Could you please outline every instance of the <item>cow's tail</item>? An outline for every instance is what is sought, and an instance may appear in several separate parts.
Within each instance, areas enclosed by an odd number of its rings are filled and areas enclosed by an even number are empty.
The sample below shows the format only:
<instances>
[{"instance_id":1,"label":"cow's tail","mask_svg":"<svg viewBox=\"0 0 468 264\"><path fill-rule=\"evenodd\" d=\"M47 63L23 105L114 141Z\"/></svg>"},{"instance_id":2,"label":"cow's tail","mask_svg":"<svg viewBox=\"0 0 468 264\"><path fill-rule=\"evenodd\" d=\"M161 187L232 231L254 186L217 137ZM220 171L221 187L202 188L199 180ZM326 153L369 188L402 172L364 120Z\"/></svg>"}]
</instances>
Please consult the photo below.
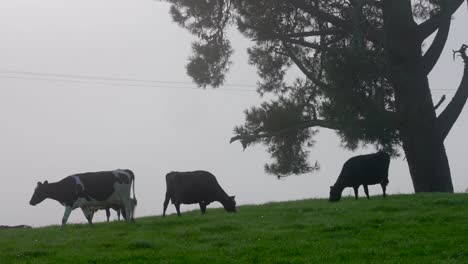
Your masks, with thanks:
<instances>
[{"instance_id":1,"label":"cow's tail","mask_svg":"<svg viewBox=\"0 0 468 264\"><path fill-rule=\"evenodd\" d=\"M135 182L135 177L133 177L133 188L132 186L133 192L133 199L136 206L137 202L137 201L135 193L135 186L136 180Z\"/></svg>"},{"instance_id":2,"label":"cow's tail","mask_svg":"<svg viewBox=\"0 0 468 264\"><path fill-rule=\"evenodd\" d=\"M137 201L135 193L135 177L134 173L130 170L131 177L133 184L132 183L133 195L133 200L135 206L137 203Z\"/></svg>"}]
</instances>

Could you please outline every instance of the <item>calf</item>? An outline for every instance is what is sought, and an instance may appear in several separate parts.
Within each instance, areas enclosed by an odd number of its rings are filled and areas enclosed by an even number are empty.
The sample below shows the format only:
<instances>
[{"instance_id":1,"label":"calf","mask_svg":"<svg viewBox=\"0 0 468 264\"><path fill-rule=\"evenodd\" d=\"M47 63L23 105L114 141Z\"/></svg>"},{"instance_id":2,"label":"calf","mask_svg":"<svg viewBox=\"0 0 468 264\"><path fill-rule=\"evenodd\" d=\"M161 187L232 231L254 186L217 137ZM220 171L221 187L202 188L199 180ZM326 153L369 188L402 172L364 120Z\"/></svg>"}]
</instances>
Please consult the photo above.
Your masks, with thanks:
<instances>
[{"instance_id":1,"label":"calf","mask_svg":"<svg viewBox=\"0 0 468 264\"><path fill-rule=\"evenodd\" d=\"M167 187L164 204L163 215L164 217L170 199L176 208L178 216L180 216L180 204L191 204L198 203L202 214L205 214L207 205L214 201L220 202L228 212L236 212L236 207L235 196L228 196L218 183L214 175L206 171L194 171L190 172L171 172L166 175L166 185Z\"/></svg>"},{"instance_id":2,"label":"calf","mask_svg":"<svg viewBox=\"0 0 468 264\"><path fill-rule=\"evenodd\" d=\"M334 186L330 186L330 194L329 201L334 202L340 200L343 189L347 187L353 187L355 195L355 199L358 199L358 189L360 185L364 185L364 190L367 197L369 199L368 185L379 184L381 185L383 192L383 197L386 198L386 187L389 182L388 179L388 170L390 161L390 157L386 152L379 151L379 152L372 154L356 156L351 158L344 163L342 170Z\"/></svg>"},{"instance_id":3,"label":"calf","mask_svg":"<svg viewBox=\"0 0 468 264\"><path fill-rule=\"evenodd\" d=\"M117 212L118 219L120 222L120 218L121 214L126 221L127 219L124 207L122 206L116 206L118 205L106 208L105 208L107 220L107 222L109 222L110 214L110 209L112 209ZM132 198L131 201L132 211L134 212L137 204L137 200ZM133 218L132 220L134 220Z\"/></svg>"},{"instance_id":4,"label":"calf","mask_svg":"<svg viewBox=\"0 0 468 264\"><path fill-rule=\"evenodd\" d=\"M105 208L102 209L106 211L107 222L109 222L110 216L110 209L112 209L117 212L118 220L120 221L121 214L126 221L127 219L124 207L123 205L113 204L112 206ZM137 203L136 199L132 198L131 199L131 204L133 213L135 212L135 208L137 204ZM92 220L95 213L99 209L95 209L91 211L90 221L92 224ZM134 217L130 220L134 221Z\"/></svg>"},{"instance_id":5,"label":"calf","mask_svg":"<svg viewBox=\"0 0 468 264\"><path fill-rule=\"evenodd\" d=\"M135 199L134 176L132 170L117 170L112 171L92 172L72 175L54 183L42 182L38 182L29 204L35 206L47 198L55 200L62 204L66 208L62 220L62 227L65 225L72 210L80 207L90 224L91 224L94 211L115 206L123 206L128 217L127 220L133 219L133 211L131 193L131 186L133 182L133 199Z\"/></svg>"}]
</instances>

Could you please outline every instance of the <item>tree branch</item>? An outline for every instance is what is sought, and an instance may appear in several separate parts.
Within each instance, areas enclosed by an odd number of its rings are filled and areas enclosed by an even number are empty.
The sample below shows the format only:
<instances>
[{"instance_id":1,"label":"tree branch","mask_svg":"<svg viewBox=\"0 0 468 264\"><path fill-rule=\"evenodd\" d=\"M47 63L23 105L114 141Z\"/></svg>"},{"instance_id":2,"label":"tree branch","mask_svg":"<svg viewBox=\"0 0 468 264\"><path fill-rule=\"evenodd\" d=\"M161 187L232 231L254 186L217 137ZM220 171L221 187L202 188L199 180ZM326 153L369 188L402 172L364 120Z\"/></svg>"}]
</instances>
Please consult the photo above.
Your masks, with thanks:
<instances>
[{"instance_id":1,"label":"tree branch","mask_svg":"<svg viewBox=\"0 0 468 264\"><path fill-rule=\"evenodd\" d=\"M337 27L345 29L346 28L350 28L349 22L348 24L347 21L333 15L327 13L321 10L315 6L310 6L309 1L301 0L285 0L285 2L287 2L291 4L295 7L303 10L307 12L311 15L316 17L321 20L323 20L332 24Z\"/></svg>"},{"instance_id":2,"label":"tree branch","mask_svg":"<svg viewBox=\"0 0 468 264\"><path fill-rule=\"evenodd\" d=\"M322 89L326 89L330 86L328 84L315 77L312 72L309 71L297 57L292 49L287 43L283 42L283 44L287 52L288 57L290 57L296 65L306 76L309 79L316 85L321 87ZM382 118L384 118L389 121L387 122L390 124L389 127L397 128L399 125L398 119L396 113L382 109L377 107L373 107L373 111L375 111L382 115ZM365 104L368 106L370 105L371 107L374 105L369 104Z\"/></svg>"},{"instance_id":3,"label":"tree branch","mask_svg":"<svg viewBox=\"0 0 468 264\"><path fill-rule=\"evenodd\" d=\"M319 127L333 129L338 129L338 125L332 121L324 120L309 120L311 121L304 122L295 126L286 128L279 130L271 132L259 133L247 135L239 135L235 136L230 139L230 143L234 142L239 140L245 149L247 145L259 139L272 137L276 136L280 136L295 131L312 127Z\"/></svg>"},{"instance_id":4,"label":"tree branch","mask_svg":"<svg viewBox=\"0 0 468 264\"><path fill-rule=\"evenodd\" d=\"M286 41L283 41L283 45L287 51L288 55L291 59L296 65L306 76L309 79L317 85L323 88L327 88L329 86L328 85L314 76L313 73L308 70L294 53L292 49Z\"/></svg>"},{"instance_id":5,"label":"tree branch","mask_svg":"<svg viewBox=\"0 0 468 264\"><path fill-rule=\"evenodd\" d=\"M459 116L468 98L468 59L467 52L468 46L464 44L459 51L456 52L460 53L465 65L464 68L464 73L460 85L451 101L437 119L437 123L441 137L445 139L448 134Z\"/></svg>"},{"instance_id":6,"label":"tree branch","mask_svg":"<svg viewBox=\"0 0 468 264\"><path fill-rule=\"evenodd\" d=\"M328 30L323 30L303 32L297 32L285 34L276 33L275 31L263 32L261 33L265 34L257 38L253 39L254 41L277 40L286 40L294 44L314 49L322 51L325 49L322 45L312 42L308 42L304 40L298 39L293 38L301 38L317 36L324 36L331 35L336 36L344 33L344 31L339 29L326 29ZM243 27L253 30L258 30L254 26L244 23Z\"/></svg>"},{"instance_id":7,"label":"tree branch","mask_svg":"<svg viewBox=\"0 0 468 264\"><path fill-rule=\"evenodd\" d=\"M305 47L313 49L320 51L325 51L326 48L325 48L321 45L318 43L307 42L305 41L292 39L288 38L289 39L283 38L281 38L283 42L285 41L290 43Z\"/></svg>"},{"instance_id":8,"label":"tree branch","mask_svg":"<svg viewBox=\"0 0 468 264\"><path fill-rule=\"evenodd\" d=\"M289 3L295 7L303 10L320 20L326 21L327 22L352 34L353 30L352 24L348 21L335 16L321 10L315 6L310 6L309 1L301 0L283 0ZM366 29L365 35L367 39L376 44L382 46L384 44L382 31L376 30L375 28L368 26Z\"/></svg>"},{"instance_id":9,"label":"tree branch","mask_svg":"<svg viewBox=\"0 0 468 264\"><path fill-rule=\"evenodd\" d=\"M445 101L446 97L444 94L439 101L434 107L434 110L437 110L444 101Z\"/></svg>"},{"instance_id":10,"label":"tree branch","mask_svg":"<svg viewBox=\"0 0 468 264\"><path fill-rule=\"evenodd\" d=\"M276 131L266 132L260 132L265 130L262 128L258 128L254 133L250 134L240 134L235 136L230 139L230 143L234 142L239 140L243 146L244 149L251 143L263 138L269 138L284 135L298 130L305 129L313 127L317 127L326 128L334 130L339 130L344 128L343 126L331 120L327 120L315 119L315 116L313 120L306 121L291 127L284 128ZM358 126L365 126L366 120L357 120L356 122ZM393 119L393 115L391 115L392 120L396 121L396 119ZM392 126L397 124L395 122ZM390 111L388 114L392 114ZM390 116L386 116L385 118Z\"/></svg>"},{"instance_id":11,"label":"tree branch","mask_svg":"<svg viewBox=\"0 0 468 264\"><path fill-rule=\"evenodd\" d=\"M447 4L440 12L424 22L418 25L417 31L418 37L421 42L423 41L433 33L441 27L447 17L450 18L464 1L465 0L450 0Z\"/></svg>"},{"instance_id":12,"label":"tree branch","mask_svg":"<svg viewBox=\"0 0 468 264\"><path fill-rule=\"evenodd\" d=\"M451 17L447 15L446 19L441 21L441 25L438 30L437 34L431 45L424 55L421 62L421 70L423 71L424 75L428 75L432 70L436 64L439 59L447 40L449 32L451 21Z\"/></svg>"},{"instance_id":13,"label":"tree branch","mask_svg":"<svg viewBox=\"0 0 468 264\"><path fill-rule=\"evenodd\" d=\"M334 28L330 28L332 29L319 30L315 31L310 31L293 33L285 34L284 37L288 38L292 38L311 37L318 36L337 35L342 34L345 32L342 30Z\"/></svg>"}]
</instances>

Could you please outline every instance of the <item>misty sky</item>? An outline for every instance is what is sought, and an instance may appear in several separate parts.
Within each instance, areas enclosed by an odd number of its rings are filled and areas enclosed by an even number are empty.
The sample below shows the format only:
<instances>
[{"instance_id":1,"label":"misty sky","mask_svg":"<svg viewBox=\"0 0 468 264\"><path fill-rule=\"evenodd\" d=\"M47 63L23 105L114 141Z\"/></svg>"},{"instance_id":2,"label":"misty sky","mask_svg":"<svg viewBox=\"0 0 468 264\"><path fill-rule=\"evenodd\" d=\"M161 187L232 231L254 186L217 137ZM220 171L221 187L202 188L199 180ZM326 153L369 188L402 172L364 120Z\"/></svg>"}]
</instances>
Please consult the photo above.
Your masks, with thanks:
<instances>
[{"instance_id":1,"label":"misty sky","mask_svg":"<svg viewBox=\"0 0 468 264\"><path fill-rule=\"evenodd\" d=\"M321 166L320 172L279 180L263 172L263 165L270 158L261 144L244 150L239 143L229 144L233 126L243 123L243 110L263 100L254 92L257 79L254 67L247 65L246 49L251 43L233 31L230 35L236 50L233 58L234 64L226 82L228 86L213 91L197 89L185 72L185 66L193 37L174 23L168 13L169 4L163 2L147 0L134 1L126 0L74 1L52 0L15 0L0 2L0 158L2 190L0 194L0 225L26 224L36 226L60 223L65 208L53 200L46 200L33 208L28 203L37 182L46 180L54 182L74 173L129 168L136 173L137 216L161 214L165 188L164 174L171 171L207 170L213 173L229 195L236 195L237 204L248 204L328 196L329 186L335 182L344 161L356 154L374 152L373 148L350 152L340 147L340 141L333 131L322 129L310 156L312 162L318 160ZM460 81L464 65L460 59L453 61L451 51L468 42L468 16L465 4L456 14L445 51L430 78L435 102L445 93L450 100ZM468 112L465 108L446 141L446 145L456 192L468 188L467 136L468 128ZM391 161L388 189L390 193L409 193L413 191L406 162L402 157ZM68 222L84 222L85 218L80 210L74 210ZM372 186L369 191L376 196L381 194L380 186ZM94 218L99 221L106 218L103 210ZM100 76L106 79L84 79L83 76ZM152 83L134 81L139 79L154 80ZM69 75L61 78L44 73ZM184 210L197 207L182 205ZM171 204L169 213L176 212ZM133 79L123 82L117 78ZM34 76L23 72L38 73ZM346 189L344 195L352 193Z\"/></svg>"}]
</instances>

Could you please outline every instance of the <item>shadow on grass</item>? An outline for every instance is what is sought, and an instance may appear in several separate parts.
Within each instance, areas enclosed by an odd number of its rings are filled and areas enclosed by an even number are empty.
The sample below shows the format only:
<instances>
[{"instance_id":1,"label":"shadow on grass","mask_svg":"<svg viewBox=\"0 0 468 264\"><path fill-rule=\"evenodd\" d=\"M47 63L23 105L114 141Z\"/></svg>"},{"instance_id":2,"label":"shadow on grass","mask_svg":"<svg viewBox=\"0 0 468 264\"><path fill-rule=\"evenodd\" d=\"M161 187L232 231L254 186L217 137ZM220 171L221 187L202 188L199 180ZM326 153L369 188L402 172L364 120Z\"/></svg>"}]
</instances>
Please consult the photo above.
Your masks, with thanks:
<instances>
[{"instance_id":1,"label":"shadow on grass","mask_svg":"<svg viewBox=\"0 0 468 264\"><path fill-rule=\"evenodd\" d=\"M155 244L153 242L146 240L133 240L128 243L128 249L134 250L139 249L153 249L155 248Z\"/></svg>"},{"instance_id":2,"label":"shadow on grass","mask_svg":"<svg viewBox=\"0 0 468 264\"><path fill-rule=\"evenodd\" d=\"M23 251L17 254L17 258L34 258L45 257L49 255L49 252L40 250L33 250L31 251Z\"/></svg>"}]
</instances>

